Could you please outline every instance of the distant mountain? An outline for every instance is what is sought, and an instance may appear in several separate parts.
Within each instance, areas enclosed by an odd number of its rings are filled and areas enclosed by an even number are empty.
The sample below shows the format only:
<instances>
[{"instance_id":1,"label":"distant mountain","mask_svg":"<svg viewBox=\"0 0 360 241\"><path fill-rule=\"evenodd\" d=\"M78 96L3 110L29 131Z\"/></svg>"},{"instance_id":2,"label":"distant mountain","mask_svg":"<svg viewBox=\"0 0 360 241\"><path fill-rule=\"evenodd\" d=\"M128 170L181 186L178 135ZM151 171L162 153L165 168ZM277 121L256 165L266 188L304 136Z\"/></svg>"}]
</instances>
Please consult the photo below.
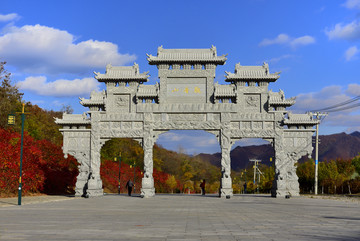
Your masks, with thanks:
<instances>
[{"instance_id":1,"label":"distant mountain","mask_svg":"<svg viewBox=\"0 0 360 241\"><path fill-rule=\"evenodd\" d=\"M320 141L319 148L319 161L331 160L339 158L344 159L351 159L356 156L360 153L360 132L354 132L350 134L342 133L327 135L323 135L319 136ZM254 159L262 160L262 164L270 165L270 157L274 157L274 149L269 143L268 145L250 146L241 147L239 146L233 149L230 154L231 158L231 166L233 170L237 170L242 169L250 165L249 160ZM197 156L204 161L212 164L219 167L221 166L221 153L209 154L202 153ZM315 143L314 148L312 156L314 159L315 153ZM307 157L303 157L300 161L304 161L308 159Z\"/></svg>"},{"instance_id":2,"label":"distant mountain","mask_svg":"<svg viewBox=\"0 0 360 241\"><path fill-rule=\"evenodd\" d=\"M320 136L319 153L319 160L330 160L338 158L345 159L351 159L356 156L360 153L360 132L354 132L350 134L341 133L330 135L326 135Z\"/></svg>"},{"instance_id":3,"label":"distant mountain","mask_svg":"<svg viewBox=\"0 0 360 241\"><path fill-rule=\"evenodd\" d=\"M249 159L255 159L262 160L262 164L270 165L270 157L274 157L274 149L269 143L268 145L250 146L246 146L244 147L238 146L232 150L230 154L231 158L231 169L236 170L243 169L249 165ZM221 153L207 154L202 153L196 156L216 166L221 167Z\"/></svg>"}]
</instances>

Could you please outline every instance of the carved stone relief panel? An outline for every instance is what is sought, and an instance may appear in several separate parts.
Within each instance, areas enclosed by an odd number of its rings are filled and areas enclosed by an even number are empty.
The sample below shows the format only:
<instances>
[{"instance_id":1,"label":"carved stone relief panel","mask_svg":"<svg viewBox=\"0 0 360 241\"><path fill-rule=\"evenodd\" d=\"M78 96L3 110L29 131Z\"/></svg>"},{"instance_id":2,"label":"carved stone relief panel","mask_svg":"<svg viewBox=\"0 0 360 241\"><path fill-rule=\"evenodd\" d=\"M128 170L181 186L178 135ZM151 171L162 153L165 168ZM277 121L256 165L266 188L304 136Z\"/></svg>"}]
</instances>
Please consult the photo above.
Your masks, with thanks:
<instances>
[{"instance_id":1,"label":"carved stone relief panel","mask_svg":"<svg viewBox=\"0 0 360 241\"><path fill-rule=\"evenodd\" d=\"M274 114L264 113L257 113L248 112L244 113L232 113L231 115L231 119L233 120L237 120L241 121L250 120L250 121L254 120L263 121L270 120L274 120Z\"/></svg>"},{"instance_id":2,"label":"carved stone relief panel","mask_svg":"<svg viewBox=\"0 0 360 241\"><path fill-rule=\"evenodd\" d=\"M252 129L259 130L257 129L262 129L263 127L262 126L262 122L260 121L254 121L252 125Z\"/></svg>"},{"instance_id":3,"label":"carved stone relief panel","mask_svg":"<svg viewBox=\"0 0 360 241\"><path fill-rule=\"evenodd\" d=\"M132 128L132 122L125 122L125 121L121 123L121 126L123 130L127 130Z\"/></svg>"},{"instance_id":4,"label":"carved stone relief panel","mask_svg":"<svg viewBox=\"0 0 360 241\"><path fill-rule=\"evenodd\" d=\"M244 98L245 104L244 108L248 111L255 111L260 112L261 105L260 96L259 94L244 94Z\"/></svg>"},{"instance_id":5,"label":"carved stone relief panel","mask_svg":"<svg viewBox=\"0 0 360 241\"><path fill-rule=\"evenodd\" d=\"M169 120L170 121L206 121L206 114L174 114L170 113L172 114L168 114Z\"/></svg>"},{"instance_id":6,"label":"carved stone relief panel","mask_svg":"<svg viewBox=\"0 0 360 241\"><path fill-rule=\"evenodd\" d=\"M234 129L239 129L240 127L240 122L231 122L231 128Z\"/></svg>"},{"instance_id":7,"label":"carved stone relief panel","mask_svg":"<svg viewBox=\"0 0 360 241\"><path fill-rule=\"evenodd\" d=\"M240 123L240 128L243 129L251 129L251 122L249 121L243 121L241 122Z\"/></svg>"},{"instance_id":8,"label":"carved stone relief panel","mask_svg":"<svg viewBox=\"0 0 360 241\"><path fill-rule=\"evenodd\" d=\"M274 123L275 122L264 122L264 129L274 129L275 128Z\"/></svg>"},{"instance_id":9,"label":"carved stone relief panel","mask_svg":"<svg viewBox=\"0 0 360 241\"><path fill-rule=\"evenodd\" d=\"M242 130L244 129L236 130L233 129L231 132L232 134L232 138L236 139L237 138L261 138L266 139L273 138L275 135L275 131L273 130L254 130L248 129Z\"/></svg>"},{"instance_id":10,"label":"carved stone relief panel","mask_svg":"<svg viewBox=\"0 0 360 241\"><path fill-rule=\"evenodd\" d=\"M131 95L127 94L115 94L109 96L106 102L106 111L111 112L130 112L130 101Z\"/></svg>"},{"instance_id":11,"label":"carved stone relief panel","mask_svg":"<svg viewBox=\"0 0 360 241\"><path fill-rule=\"evenodd\" d=\"M133 122L133 129L142 129L143 127L143 123L141 122Z\"/></svg>"}]
</instances>

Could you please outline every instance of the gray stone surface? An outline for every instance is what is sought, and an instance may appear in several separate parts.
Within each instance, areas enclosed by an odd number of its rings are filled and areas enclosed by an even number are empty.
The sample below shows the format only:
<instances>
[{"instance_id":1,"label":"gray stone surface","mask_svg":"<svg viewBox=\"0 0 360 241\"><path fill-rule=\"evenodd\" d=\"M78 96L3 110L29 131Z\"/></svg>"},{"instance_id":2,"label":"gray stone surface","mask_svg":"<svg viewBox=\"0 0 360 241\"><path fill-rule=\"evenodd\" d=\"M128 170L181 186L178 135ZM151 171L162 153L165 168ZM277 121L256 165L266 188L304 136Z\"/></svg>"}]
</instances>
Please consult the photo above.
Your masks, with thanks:
<instances>
[{"instance_id":1,"label":"gray stone surface","mask_svg":"<svg viewBox=\"0 0 360 241\"><path fill-rule=\"evenodd\" d=\"M132 138L142 143L144 151L144 175L142 180L141 195L145 197L155 196L153 173L153 146L160 134L170 130L204 130L215 135L219 142L222 152L219 196L224 197L233 195L231 172L230 150L235 141L245 138L263 138L273 143L275 154L275 177L272 193L274 197L299 196L299 187L295 164L301 157L312 153L312 144L313 126L319 122L313 119L311 114L291 114L285 109L295 103L295 98L286 99L283 91L275 92L268 89L270 83L278 79L280 73L270 73L269 66L266 62L261 66L244 66L236 64L234 73L226 72L225 81L231 83L223 85L214 83L216 65L223 65L227 59L225 55L218 56L214 45L209 49L164 49L161 45L158 49L157 56L148 55L149 65L157 65L160 82L153 85L144 85L148 80L148 72L142 73L136 63L132 66L117 66L107 65L105 73L95 73L95 79L106 84L106 90L91 93L90 99L80 98L80 103L90 110L82 115L72 115L64 114L62 119L56 119L56 123L64 127L60 130L64 137L64 155L71 154L77 159L80 165L75 190L77 196L103 196L102 181L100 175L100 151L105 142L113 138Z\"/></svg>"},{"instance_id":2,"label":"gray stone surface","mask_svg":"<svg viewBox=\"0 0 360 241\"><path fill-rule=\"evenodd\" d=\"M359 240L360 234L360 202L355 202L336 200L329 200L301 197L286 199L273 198L261 195L235 195L230 199L221 199L214 196L186 195L160 195L150 199L113 195L85 199L81 198L66 198L60 199L56 202L49 202L47 198L44 203L39 202L30 204L24 202L24 206L9 205L0 207L0 240L148 240L277 240ZM0 199L0 205L5 200Z\"/></svg>"}]
</instances>

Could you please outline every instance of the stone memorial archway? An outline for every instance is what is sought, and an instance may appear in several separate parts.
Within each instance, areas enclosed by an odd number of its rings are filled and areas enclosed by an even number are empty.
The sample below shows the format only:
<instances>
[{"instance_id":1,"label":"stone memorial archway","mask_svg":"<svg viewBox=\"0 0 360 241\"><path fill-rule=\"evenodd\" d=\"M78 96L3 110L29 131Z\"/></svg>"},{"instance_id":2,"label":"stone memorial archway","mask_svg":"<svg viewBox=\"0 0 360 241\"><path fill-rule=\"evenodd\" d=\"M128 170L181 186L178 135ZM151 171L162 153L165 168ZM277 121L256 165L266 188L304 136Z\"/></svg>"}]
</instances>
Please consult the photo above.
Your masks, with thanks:
<instances>
[{"instance_id":1,"label":"stone memorial archway","mask_svg":"<svg viewBox=\"0 0 360 241\"><path fill-rule=\"evenodd\" d=\"M63 150L65 155L71 154L80 162L75 191L77 196L82 196L85 192L90 196L103 195L102 183L100 175L100 149L105 142L112 138L133 138L142 144L144 151L144 174L141 191L143 197L155 196L153 173L153 146L160 134L169 130L204 130L216 135L222 149L221 168L222 174L220 192L221 197L232 195L231 167L230 152L234 142L242 138L260 138L270 141L274 147L276 172L272 193L274 197L282 197L286 195L299 196L299 187L295 164L299 158L312 152L312 137L317 121L307 114L292 114L285 109L295 103L294 98L286 99L283 91L275 92L268 90L269 82L275 82L279 77L279 73L270 73L268 63L261 66L244 66L236 64L234 73L226 72L225 81L230 83L223 85L214 83L216 66L225 64L226 56L218 56L214 45L209 49L164 49L161 45L158 49L157 56L148 55L148 64L157 66L160 81L154 85L144 85L148 80L148 73L140 73L138 65L116 67L107 64L105 74L95 73L95 79L106 84L106 90L99 92L92 91L90 99L79 98L82 105L89 108L88 112L81 115L64 113L62 119L56 119L56 123L63 126L61 130L64 139Z\"/></svg>"}]
</instances>

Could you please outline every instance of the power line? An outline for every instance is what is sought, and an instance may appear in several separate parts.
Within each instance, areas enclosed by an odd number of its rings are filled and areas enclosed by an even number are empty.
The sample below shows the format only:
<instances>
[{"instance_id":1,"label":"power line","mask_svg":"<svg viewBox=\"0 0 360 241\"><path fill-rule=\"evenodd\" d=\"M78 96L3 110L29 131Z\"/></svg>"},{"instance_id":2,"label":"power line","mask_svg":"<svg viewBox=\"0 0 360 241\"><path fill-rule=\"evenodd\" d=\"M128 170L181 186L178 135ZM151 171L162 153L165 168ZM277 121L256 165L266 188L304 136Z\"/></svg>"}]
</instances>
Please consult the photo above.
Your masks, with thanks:
<instances>
[{"instance_id":1,"label":"power line","mask_svg":"<svg viewBox=\"0 0 360 241\"><path fill-rule=\"evenodd\" d=\"M353 105L347 106L343 106L345 107L335 109L327 110L327 112L336 112L350 109L358 107L360 107L360 103L358 103Z\"/></svg>"},{"instance_id":2,"label":"power line","mask_svg":"<svg viewBox=\"0 0 360 241\"><path fill-rule=\"evenodd\" d=\"M356 104L348 106L345 106L356 101L360 100L360 95L351 99L337 104L332 106L327 107L320 109L310 111L313 112L319 112L324 111L329 112L333 112L345 110L358 107L359 105L360 107L360 103L356 103Z\"/></svg>"}]
</instances>

